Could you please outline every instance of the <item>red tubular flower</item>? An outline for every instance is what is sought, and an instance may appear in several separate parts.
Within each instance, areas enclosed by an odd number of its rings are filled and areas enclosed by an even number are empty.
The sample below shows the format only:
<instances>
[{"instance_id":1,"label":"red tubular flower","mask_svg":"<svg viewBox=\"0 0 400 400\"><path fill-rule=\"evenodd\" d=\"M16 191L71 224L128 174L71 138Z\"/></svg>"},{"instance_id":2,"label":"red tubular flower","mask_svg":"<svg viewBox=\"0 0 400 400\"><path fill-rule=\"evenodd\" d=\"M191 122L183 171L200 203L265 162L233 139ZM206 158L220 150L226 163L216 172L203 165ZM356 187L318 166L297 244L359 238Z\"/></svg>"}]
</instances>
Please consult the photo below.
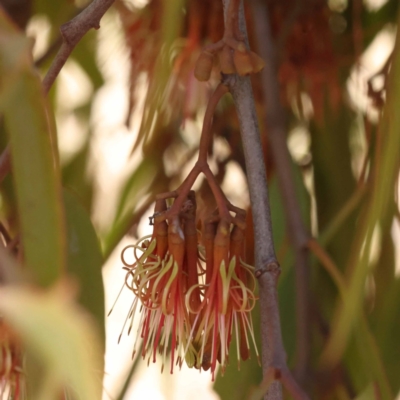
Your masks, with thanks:
<instances>
[{"instance_id":1,"label":"red tubular flower","mask_svg":"<svg viewBox=\"0 0 400 400\"><path fill-rule=\"evenodd\" d=\"M185 351L188 347L188 341L190 330L190 319L185 304L185 295L188 285L188 271L196 270L197 254L197 246L195 250L195 258L186 256L190 253L190 242L185 242L182 227L182 219L179 215L171 219L168 223L159 216L166 210L165 200L158 200L156 204L154 222L154 230L150 241L147 236L133 246L129 246L123 250L134 248L135 263L131 265L124 263L128 271L125 282L127 287L136 295L128 315L131 320L131 327L139 299L141 303L141 316L137 338L142 337L142 345L141 354L143 358L149 357L148 362L152 359L155 363L157 352L162 354L162 368L163 370L167 353L171 352L171 363L170 370L172 374L175 362L181 365L185 356ZM138 257L137 250L141 250L142 254ZM135 355L137 343L136 339L134 349ZM194 263L194 268L189 264Z\"/></svg>"},{"instance_id":2,"label":"red tubular flower","mask_svg":"<svg viewBox=\"0 0 400 400\"><path fill-rule=\"evenodd\" d=\"M223 373L229 360L229 348L233 334L235 334L238 348L238 366L241 358L245 360L249 357L250 341L252 341L258 357L257 348L255 344L251 314L255 301L253 268L242 261L244 253L244 230L238 226L234 226L231 231L229 221L221 219L215 232L215 220L206 221L204 232L204 244L206 255L206 277L204 285L197 285L202 288L203 296L202 307L198 312L193 328L193 345L198 350L196 367L206 370L210 369L214 380L217 361L221 364ZM193 287L189 290L187 303L190 303ZM195 312L192 308L188 307L190 312Z\"/></svg>"}]
</instances>

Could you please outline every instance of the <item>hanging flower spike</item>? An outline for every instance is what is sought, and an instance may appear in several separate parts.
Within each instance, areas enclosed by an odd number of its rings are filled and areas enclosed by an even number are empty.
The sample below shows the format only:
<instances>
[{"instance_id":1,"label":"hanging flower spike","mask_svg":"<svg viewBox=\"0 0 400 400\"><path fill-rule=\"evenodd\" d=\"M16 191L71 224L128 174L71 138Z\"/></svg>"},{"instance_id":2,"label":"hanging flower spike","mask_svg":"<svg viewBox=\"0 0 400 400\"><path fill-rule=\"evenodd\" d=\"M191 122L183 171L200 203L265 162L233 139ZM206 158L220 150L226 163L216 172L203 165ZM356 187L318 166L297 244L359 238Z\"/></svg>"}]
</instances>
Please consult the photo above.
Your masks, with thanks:
<instances>
[{"instance_id":1,"label":"hanging flower spike","mask_svg":"<svg viewBox=\"0 0 400 400\"><path fill-rule=\"evenodd\" d=\"M203 235L204 239L205 259L206 265L206 277L205 281L206 285L210 285L212 276L214 261L214 241L216 233L217 227L217 221L215 217L212 217L205 221L204 226L204 231Z\"/></svg>"},{"instance_id":2,"label":"hanging flower spike","mask_svg":"<svg viewBox=\"0 0 400 400\"><path fill-rule=\"evenodd\" d=\"M234 225L231 233L230 254L231 259L230 266L232 265L233 269L231 280L231 288L230 293L232 310L231 333L234 332L236 336L238 369L240 369L240 358L245 361L249 358L250 352L250 338L252 342L257 356L259 356L254 336L253 326L251 312L255 304L256 298L254 293L256 285L253 267L243 262L245 251L245 229L238 225ZM245 216L237 216L244 226L245 220Z\"/></svg>"},{"instance_id":3,"label":"hanging flower spike","mask_svg":"<svg viewBox=\"0 0 400 400\"><path fill-rule=\"evenodd\" d=\"M204 286L204 297L201 311L199 315L199 321L195 327L195 332L193 340L193 344L198 351L198 359L197 368L206 370L211 369L213 380L216 367L217 359L222 357L225 361L224 356L226 352L226 341L223 340L225 329L224 321L220 318L222 307L222 283L219 277L219 270L221 265L227 265L229 253L229 235L230 226L229 222L225 220L221 220L218 225L214 239L213 246L213 261L212 265L208 262L206 266L207 270L206 279L210 279ZM222 345L221 357L218 356ZM210 228L210 237L212 232Z\"/></svg>"},{"instance_id":4,"label":"hanging flower spike","mask_svg":"<svg viewBox=\"0 0 400 400\"><path fill-rule=\"evenodd\" d=\"M200 81L208 81L210 78L212 69L214 62L214 55L208 51L207 50L203 50L200 55L195 65L194 74L195 77Z\"/></svg>"},{"instance_id":5,"label":"hanging flower spike","mask_svg":"<svg viewBox=\"0 0 400 400\"><path fill-rule=\"evenodd\" d=\"M176 361L180 366L184 357L184 348L190 329L186 310L184 304L184 297L185 277L183 273L185 254L185 242L179 215L169 219L168 230L168 251L165 259L161 264L161 270L154 282L151 299L153 306L158 306L152 310L155 317L151 320L153 332L157 332L155 336L153 333L152 343L154 360L157 347L162 355L162 370L163 370L167 354L168 347L171 353L171 361L170 372L173 373L173 368Z\"/></svg>"},{"instance_id":6,"label":"hanging flower spike","mask_svg":"<svg viewBox=\"0 0 400 400\"><path fill-rule=\"evenodd\" d=\"M193 311L189 314L189 318L191 325L194 321L195 317L194 313L201 309L201 292L199 282L199 275L203 274L198 255L199 252L198 247L198 234L196 226L196 202L194 192L190 192L190 200L193 206L187 212L183 214L184 219L185 251L184 273L186 277L186 284L184 290L185 295L191 289L191 294L188 306L188 309Z\"/></svg>"},{"instance_id":7,"label":"hanging flower spike","mask_svg":"<svg viewBox=\"0 0 400 400\"><path fill-rule=\"evenodd\" d=\"M199 284L203 297L201 310L196 314L196 318L192 325L194 331L193 340L193 346L197 351L198 361L196 367L205 370L211 369L212 379L214 379L217 362L221 364L223 373L229 360L229 348L233 333L236 337L238 361L238 365L240 369L240 358L244 360L249 359L250 342L252 341L258 357L258 352L255 344L251 314L256 299L254 294L255 284L253 273L253 268L242 261L244 254L244 215L236 215L237 224L230 231L230 223L222 218L215 229L215 217L206 221L204 225L204 241L206 269L206 274L203 285ZM193 285L187 296L187 304L192 303ZM192 307L188 306L189 312L193 312Z\"/></svg>"},{"instance_id":8,"label":"hanging flower spike","mask_svg":"<svg viewBox=\"0 0 400 400\"><path fill-rule=\"evenodd\" d=\"M156 240L156 254L160 259L164 259L168 250L168 226L166 221L158 217L167 210L166 200L162 199L158 199L156 202L154 212L154 229L153 236Z\"/></svg>"},{"instance_id":9,"label":"hanging flower spike","mask_svg":"<svg viewBox=\"0 0 400 400\"><path fill-rule=\"evenodd\" d=\"M165 328L165 315L162 301L164 293L163 284L167 278L172 266L172 261L168 256L168 225L166 221L158 217L167 209L165 199L158 199L155 206L154 221L154 227L152 243L155 243L154 248L154 253L157 260L153 268L143 265L143 272L140 285L146 288L146 296L142 296L141 300L144 307L143 314L143 324L141 332L141 337L143 338L142 349L142 357L145 358L149 352L148 363L150 360L150 354L152 354L152 361L156 362L157 351L161 351L162 348L167 349L169 343L164 343L165 339L162 335ZM169 335L165 340L169 341ZM162 371L164 366L164 361L162 365Z\"/></svg>"},{"instance_id":10,"label":"hanging flower spike","mask_svg":"<svg viewBox=\"0 0 400 400\"><path fill-rule=\"evenodd\" d=\"M135 341L132 358L135 356L139 335L142 339L142 357L145 358L150 346L150 338L152 337L150 329L150 321L155 318L156 313L152 312L157 308L157 303L152 296L155 283L162 269L163 264L165 260L168 247L167 236L168 227L166 222L156 220L154 224L153 234L150 236L146 236L139 240L137 244L128 246L124 248L121 254L121 259L125 266L124 269L128 271L125 278L125 285L133 292L135 296L120 335L119 341L121 337L127 321L131 320L128 332L128 336L132 328L139 301L141 303L139 312L141 314L138 333ZM155 217L166 210L165 200L157 200L155 207ZM125 251L132 248L135 260L132 264L127 263L125 259ZM155 361L155 351L153 351L153 361Z\"/></svg>"},{"instance_id":11,"label":"hanging flower spike","mask_svg":"<svg viewBox=\"0 0 400 400\"><path fill-rule=\"evenodd\" d=\"M141 317L137 336L134 347L135 354L138 336L142 339L141 357L156 361L157 352L162 353L162 371L169 349L171 354L171 374L175 363L182 365L185 353L190 346L190 323L185 304L185 293L188 287L188 270L197 272L197 235L195 239L195 257L186 255L187 250L194 245L186 244L182 227L182 215L186 216L188 207L194 208L191 212L194 221L195 211L195 201L188 199L183 206L183 213L169 219L169 224L165 220L163 213L167 210L165 200L157 200L154 217L154 228L150 242L147 237L140 240L136 245L125 248L134 248L135 262L131 264L124 263L128 272L126 276L126 285L136 296L128 315L132 323L139 299L141 303ZM190 222L185 229L190 233ZM142 251L141 256L136 255L138 250ZM190 266L194 262L194 269Z\"/></svg>"},{"instance_id":12,"label":"hanging flower spike","mask_svg":"<svg viewBox=\"0 0 400 400\"><path fill-rule=\"evenodd\" d=\"M202 293L201 288L202 286L199 282L202 278L205 272L203 267L200 262L198 244L198 233L196 227L196 201L194 192L190 191L189 196L191 206L182 214L184 221L185 249L186 248L183 272L185 277L184 298L184 304L187 314L187 326L190 330L188 337L185 338L185 351L184 353L186 364L190 367L196 366L197 360L197 352L192 343L193 333L193 329L196 325L199 312L202 306Z\"/></svg>"},{"instance_id":13,"label":"hanging flower spike","mask_svg":"<svg viewBox=\"0 0 400 400\"><path fill-rule=\"evenodd\" d=\"M236 68L237 73L241 76L249 75L253 71L253 67L250 55L250 52L248 51L243 43L240 43L240 47L239 45L238 48L234 50L234 56L233 54L235 68Z\"/></svg>"},{"instance_id":14,"label":"hanging flower spike","mask_svg":"<svg viewBox=\"0 0 400 400\"><path fill-rule=\"evenodd\" d=\"M232 50L228 45L224 45L221 51L218 53L220 62L221 72L225 74L232 74L236 73L236 69L234 64Z\"/></svg>"},{"instance_id":15,"label":"hanging flower spike","mask_svg":"<svg viewBox=\"0 0 400 400\"><path fill-rule=\"evenodd\" d=\"M173 367L176 355L176 362L180 367L185 357L185 351L187 348L190 335L190 324L185 302L185 293L187 285L187 273L184 272L188 270L186 265L187 259L185 256L186 250L185 239L180 218L175 216L169 223L168 238L169 252L174 265L174 269L169 282L168 282L163 294L169 298L167 310L171 325L171 374L173 371ZM169 290L168 296L165 291ZM167 286L170 283L170 287Z\"/></svg>"}]
</instances>

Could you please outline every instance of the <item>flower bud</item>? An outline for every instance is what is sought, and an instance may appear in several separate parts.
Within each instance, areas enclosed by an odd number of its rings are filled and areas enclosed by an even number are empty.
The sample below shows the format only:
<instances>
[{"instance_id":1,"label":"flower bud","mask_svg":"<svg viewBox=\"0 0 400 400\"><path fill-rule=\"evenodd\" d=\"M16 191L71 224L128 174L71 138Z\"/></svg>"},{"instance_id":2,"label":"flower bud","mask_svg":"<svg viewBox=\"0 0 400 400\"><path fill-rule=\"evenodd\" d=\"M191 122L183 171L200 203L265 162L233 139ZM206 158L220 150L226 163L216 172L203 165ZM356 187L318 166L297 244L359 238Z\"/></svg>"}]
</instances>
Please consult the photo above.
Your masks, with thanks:
<instances>
[{"instance_id":1,"label":"flower bud","mask_svg":"<svg viewBox=\"0 0 400 400\"><path fill-rule=\"evenodd\" d=\"M238 50L234 50L234 64L236 68L237 73L241 76L247 75L253 72L253 66L250 54L250 52L246 50L243 52Z\"/></svg>"},{"instance_id":2,"label":"flower bud","mask_svg":"<svg viewBox=\"0 0 400 400\"><path fill-rule=\"evenodd\" d=\"M251 63L253 67L253 69L252 73L257 73L261 71L265 66L265 61L258 55L255 52L251 51L250 50L250 55Z\"/></svg>"},{"instance_id":3,"label":"flower bud","mask_svg":"<svg viewBox=\"0 0 400 400\"><path fill-rule=\"evenodd\" d=\"M210 77L214 60L214 56L210 52L203 50L205 51L202 51L197 61L195 66L194 73L195 77L200 81L208 81Z\"/></svg>"},{"instance_id":4,"label":"flower bud","mask_svg":"<svg viewBox=\"0 0 400 400\"><path fill-rule=\"evenodd\" d=\"M230 47L226 45L225 45L219 53L219 60L220 62L221 72L225 74L232 74L236 73L236 69L234 64L232 52Z\"/></svg>"}]
</instances>

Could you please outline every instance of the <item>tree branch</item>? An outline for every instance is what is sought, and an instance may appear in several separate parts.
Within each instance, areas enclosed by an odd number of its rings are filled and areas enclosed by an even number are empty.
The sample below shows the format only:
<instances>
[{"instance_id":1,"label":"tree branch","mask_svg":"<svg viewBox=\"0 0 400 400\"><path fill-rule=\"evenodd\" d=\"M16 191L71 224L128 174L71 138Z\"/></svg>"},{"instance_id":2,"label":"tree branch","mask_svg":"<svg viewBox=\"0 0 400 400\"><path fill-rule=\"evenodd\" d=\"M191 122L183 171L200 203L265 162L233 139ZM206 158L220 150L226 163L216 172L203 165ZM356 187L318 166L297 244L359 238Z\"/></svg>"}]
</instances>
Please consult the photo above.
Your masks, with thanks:
<instances>
[{"instance_id":1,"label":"tree branch","mask_svg":"<svg viewBox=\"0 0 400 400\"><path fill-rule=\"evenodd\" d=\"M296 399L308 399L308 397L296 383L286 365L286 353L284 349L282 338L277 293L277 283L280 272L280 268L276 258L272 234L272 227L265 166L251 83L249 77L240 77L236 75L231 75L226 78L226 83L229 87L235 102L241 131L253 217L255 244L255 274L258 279L260 288L261 328L262 344L262 365L265 378L271 379L271 369L275 371L273 375L274 379L269 385L264 400L282 400L282 394L281 381ZM239 24L242 35L247 38L243 7L241 4L239 15ZM229 6L229 0L223 0L225 8L225 17ZM296 228L296 233L304 231ZM302 240L306 245L306 241L300 234Z\"/></svg>"},{"instance_id":2,"label":"tree branch","mask_svg":"<svg viewBox=\"0 0 400 400\"><path fill-rule=\"evenodd\" d=\"M276 258L272 235L272 228L265 167L252 89L249 77L240 77L232 74L227 81L235 102L239 119L244 151L253 217L255 244L255 267L260 289L260 294L262 349L262 363L263 373L267 374L272 365L285 365L286 354L282 342L276 285L280 270ZM282 400L282 386L277 380L269 385L265 400ZM247 37L244 19L243 9L241 5L239 18L242 34ZM226 12L230 0L223 0Z\"/></svg>"},{"instance_id":3,"label":"tree branch","mask_svg":"<svg viewBox=\"0 0 400 400\"><path fill-rule=\"evenodd\" d=\"M292 167L292 162L286 142L286 127L285 114L280 101L279 89L277 75L277 56L271 33L269 22L268 8L266 2L261 0L253 0L251 4L252 8L254 25L257 41L258 51L261 57L267 61L266 66L261 73L262 89L264 97L264 116L279 186L286 217L287 231L294 250L296 282L296 352L296 377L303 383L308 369L310 334L308 325L309 305L309 252L307 246L307 242L310 236L303 222L300 208L296 193Z\"/></svg>"},{"instance_id":4,"label":"tree branch","mask_svg":"<svg viewBox=\"0 0 400 400\"><path fill-rule=\"evenodd\" d=\"M100 29L100 20L114 2L114 0L93 0L92 3L79 14L68 22L62 25L60 29L63 40L63 43L54 60L43 81L43 88L46 94L48 92L73 50L78 43L87 32L92 28L96 29Z\"/></svg>"}]
</instances>

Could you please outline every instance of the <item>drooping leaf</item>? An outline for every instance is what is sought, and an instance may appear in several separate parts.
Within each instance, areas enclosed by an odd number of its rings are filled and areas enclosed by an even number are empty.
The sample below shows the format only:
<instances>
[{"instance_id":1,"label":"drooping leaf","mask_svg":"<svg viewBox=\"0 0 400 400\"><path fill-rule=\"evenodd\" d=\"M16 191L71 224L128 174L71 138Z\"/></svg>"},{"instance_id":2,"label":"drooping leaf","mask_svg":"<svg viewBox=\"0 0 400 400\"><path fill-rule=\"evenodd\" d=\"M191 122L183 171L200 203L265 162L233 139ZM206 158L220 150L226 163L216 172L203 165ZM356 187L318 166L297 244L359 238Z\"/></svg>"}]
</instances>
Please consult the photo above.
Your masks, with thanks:
<instances>
[{"instance_id":1,"label":"drooping leaf","mask_svg":"<svg viewBox=\"0 0 400 400\"><path fill-rule=\"evenodd\" d=\"M51 113L42 90L40 80L33 68L30 51L31 43L11 25L4 14L0 10L0 65L2 80L0 95L0 110L4 114L5 126L10 140L13 176L16 189L20 229L25 261L31 270L36 282L43 286L52 284L63 271L65 259L65 239L62 213L61 190L57 158L54 154L54 133Z\"/></svg>"},{"instance_id":2,"label":"drooping leaf","mask_svg":"<svg viewBox=\"0 0 400 400\"><path fill-rule=\"evenodd\" d=\"M135 146L135 148L144 142L144 150L146 154L148 149L147 142L151 141L151 136L153 132L153 127L159 124L161 117L166 118L166 114L165 110L168 106L167 97L169 80L173 67L174 54L176 45L175 41L178 36L184 14L183 13L183 7L184 1L178 0L163 3L163 16L160 29L160 36L162 40L160 47L160 51L157 56L153 75L146 99L145 110Z\"/></svg>"},{"instance_id":3,"label":"drooping leaf","mask_svg":"<svg viewBox=\"0 0 400 400\"><path fill-rule=\"evenodd\" d=\"M393 63L390 74L390 81L387 101L382 118L380 128L379 142L373 174L373 185L366 210L366 218L360 221L350 258L349 267L351 274L351 278L344 304L340 309L331 339L323 355L325 362L334 363L338 361L346 346L347 341L356 321L355 316L361 311L364 294L365 283L369 270L370 252L361 250L371 248L374 232L383 222L393 214L392 202L393 190L398 174L400 159L400 115L397 110L400 102L400 54L400 41L398 36L395 44Z\"/></svg>"},{"instance_id":4,"label":"drooping leaf","mask_svg":"<svg viewBox=\"0 0 400 400\"><path fill-rule=\"evenodd\" d=\"M37 390L31 398L35 400L48 400L58 398L61 389L66 385L74 394L74 398L83 400L90 399L96 400L101 398L101 373L102 356L99 339L88 317L71 300L68 286L60 286L51 290L40 291L24 287L12 287L2 288L0 295L0 311L7 322L20 338L29 357L31 356L40 363L43 373L40 377L40 381L35 383ZM30 376L28 375L28 388Z\"/></svg>"},{"instance_id":5,"label":"drooping leaf","mask_svg":"<svg viewBox=\"0 0 400 400\"><path fill-rule=\"evenodd\" d=\"M78 195L80 201L87 212L90 212L92 208L93 190L93 182L90 178L87 172L89 159L89 141L88 141L62 169L62 183L64 187L69 189Z\"/></svg>"},{"instance_id":6,"label":"drooping leaf","mask_svg":"<svg viewBox=\"0 0 400 400\"><path fill-rule=\"evenodd\" d=\"M85 210L73 194L64 189L63 198L65 207L67 234L67 270L69 275L76 279L79 287L79 293L78 302L94 317L102 342L103 351L105 346L104 342L105 338L104 303L104 292L101 268L103 263L103 259L100 248L97 236L89 217Z\"/></svg>"}]
</instances>

